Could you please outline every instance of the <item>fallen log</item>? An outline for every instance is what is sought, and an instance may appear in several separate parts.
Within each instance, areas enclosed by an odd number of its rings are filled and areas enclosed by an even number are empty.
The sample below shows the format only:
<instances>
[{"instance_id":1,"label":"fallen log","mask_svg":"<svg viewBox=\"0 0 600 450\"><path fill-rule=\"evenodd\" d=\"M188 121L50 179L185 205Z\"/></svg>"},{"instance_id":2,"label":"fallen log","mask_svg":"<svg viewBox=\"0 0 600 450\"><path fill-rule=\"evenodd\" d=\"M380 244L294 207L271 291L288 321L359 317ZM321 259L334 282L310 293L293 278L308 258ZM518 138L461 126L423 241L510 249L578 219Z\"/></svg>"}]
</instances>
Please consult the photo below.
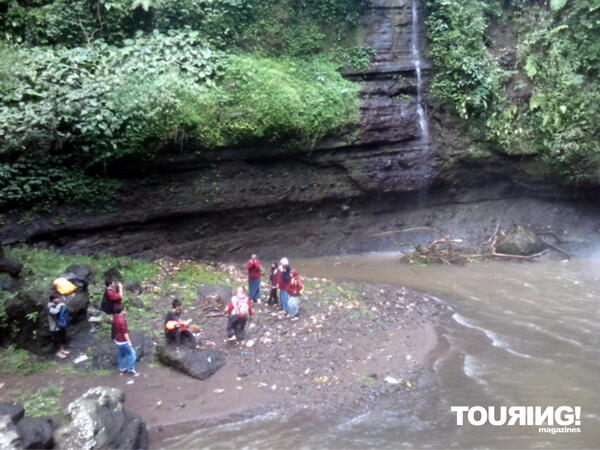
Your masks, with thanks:
<instances>
[{"instance_id":1,"label":"fallen log","mask_svg":"<svg viewBox=\"0 0 600 450\"><path fill-rule=\"evenodd\" d=\"M546 249L542 251L534 254L528 255L515 255L502 253L498 253L494 251L490 253L490 256L493 257L499 258L516 259L530 261L543 255L549 251L549 249Z\"/></svg>"}]
</instances>

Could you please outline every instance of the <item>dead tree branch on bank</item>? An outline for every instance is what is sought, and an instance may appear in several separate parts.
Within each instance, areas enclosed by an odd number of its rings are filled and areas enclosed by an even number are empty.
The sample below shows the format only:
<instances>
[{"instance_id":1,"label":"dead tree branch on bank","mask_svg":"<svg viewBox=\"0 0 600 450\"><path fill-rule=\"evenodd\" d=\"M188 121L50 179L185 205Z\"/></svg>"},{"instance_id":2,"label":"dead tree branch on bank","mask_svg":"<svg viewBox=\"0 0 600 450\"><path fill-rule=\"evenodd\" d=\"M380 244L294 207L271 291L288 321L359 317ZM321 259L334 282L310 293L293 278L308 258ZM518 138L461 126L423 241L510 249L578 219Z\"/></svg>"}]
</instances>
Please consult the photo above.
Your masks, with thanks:
<instances>
[{"instance_id":1,"label":"dead tree branch on bank","mask_svg":"<svg viewBox=\"0 0 600 450\"><path fill-rule=\"evenodd\" d=\"M548 248L537 253L526 255L520 255L503 253L496 250L496 246L500 238L506 236L506 232L500 229L501 224L497 223L493 232L485 241L473 247L459 247L454 244L461 244L463 239L453 239L441 231L431 227L414 227L398 230L387 231L368 236L369 239L414 231L429 231L440 236L424 246L416 245L414 251L405 254L402 259L408 262L422 264L432 263L451 264L463 264L473 259L488 259L492 258L525 261L532 261L547 253L552 249L570 258L567 252L552 244L542 241Z\"/></svg>"}]
</instances>

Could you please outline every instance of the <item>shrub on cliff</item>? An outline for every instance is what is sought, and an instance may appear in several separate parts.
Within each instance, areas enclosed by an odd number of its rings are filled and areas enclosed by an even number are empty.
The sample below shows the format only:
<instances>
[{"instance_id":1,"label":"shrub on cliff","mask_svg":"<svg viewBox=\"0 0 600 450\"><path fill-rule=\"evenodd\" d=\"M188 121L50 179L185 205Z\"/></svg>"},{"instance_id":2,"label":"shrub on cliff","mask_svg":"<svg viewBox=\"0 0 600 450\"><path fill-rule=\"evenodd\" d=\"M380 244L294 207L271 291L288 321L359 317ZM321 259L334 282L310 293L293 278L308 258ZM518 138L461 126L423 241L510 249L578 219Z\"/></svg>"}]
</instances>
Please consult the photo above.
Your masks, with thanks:
<instances>
[{"instance_id":1,"label":"shrub on cliff","mask_svg":"<svg viewBox=\"0 0 600 450\"><path fill-rule=\"evenodd\" d=\"M540 2L529 2L522 0L496 0L489 2L478 0L426 0L428 17L427 22L431 56L434 69L430 91L436 102L467 120L470 133L487 139L491 147L507 154L533 156L550 168L560 182L600 184L600 153L598 116L600 109L600 7L592 0L574 2L552 1L546 6Z\"/></svg>"}]
</instances>

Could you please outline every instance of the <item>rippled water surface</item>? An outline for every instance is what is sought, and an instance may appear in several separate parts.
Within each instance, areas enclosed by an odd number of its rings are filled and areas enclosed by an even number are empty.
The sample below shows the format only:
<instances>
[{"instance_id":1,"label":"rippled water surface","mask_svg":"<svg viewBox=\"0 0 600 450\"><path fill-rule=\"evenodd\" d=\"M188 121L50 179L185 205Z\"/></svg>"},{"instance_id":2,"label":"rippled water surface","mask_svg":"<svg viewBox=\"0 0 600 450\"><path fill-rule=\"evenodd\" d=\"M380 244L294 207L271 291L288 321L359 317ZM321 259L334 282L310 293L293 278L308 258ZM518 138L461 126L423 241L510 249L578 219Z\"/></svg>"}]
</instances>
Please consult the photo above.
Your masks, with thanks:
<instances>
[{"instance_id":1,"label":"rippled water surface","mask_svg":"<svg viewBox=\"0 0 600 450\"><path fill-rule=\"evenodd\" d=\"M206 429L169 439L165 444L175 447L233 448L445 448L600 448L600 259L576 259L568 262L554 261L519 263L501 261L472 264L462 267L433 266L420 268L400 264L395 254L372 254L332 258L321 258L297 262L293 265L306 275L390 283L407 286L436 296L448 306L450 312L439 328L440 337L449 344L435 354L430 368L416 384L415 389L382 399L373 410L330 417L318 417L307 413L283 417L274 414ZM521 405L556 406L582 406L581 433L552 435L538 432L538 427L516 426L457 426L454 413L449 412L452 405L482 406Z\"/></svg>"}]
</instances>

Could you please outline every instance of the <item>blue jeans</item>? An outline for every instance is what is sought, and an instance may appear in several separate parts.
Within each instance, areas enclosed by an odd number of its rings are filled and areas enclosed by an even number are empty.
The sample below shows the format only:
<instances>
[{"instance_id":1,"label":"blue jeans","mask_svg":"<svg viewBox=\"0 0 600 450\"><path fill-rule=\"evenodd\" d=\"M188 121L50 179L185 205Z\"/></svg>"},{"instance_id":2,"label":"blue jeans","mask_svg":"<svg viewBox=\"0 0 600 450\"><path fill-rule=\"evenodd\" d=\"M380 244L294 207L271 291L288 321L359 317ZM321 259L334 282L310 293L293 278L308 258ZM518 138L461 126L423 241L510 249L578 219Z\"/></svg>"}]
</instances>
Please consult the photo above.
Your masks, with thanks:
<instances>
[{"instance_id":1,"label":"blue jeans","mask_svg":"<svg viewBox=\"0 0 600 450\"><path fill-rule=\"evenodd\" d=\"M260 278L252 279L254 278L250 278L248 279L249 291L249 296L252 301L255 301L259 299L260 295Z\"/></svg>"},{"instance_id":2,"label":"blue jeans","mask_svg":"<svg viewBox=\"0 0 600 450\"><path fill-rule=\"evenodd\" d=\"M118 350L117 358L119 371L123 372L127 371L131 371L135 370L136 357L136 353L134 348L129 345L129 343L116 343Z\"/></svg>"},{"instance_id":3,"label":"blue jeans","mask_svg":"<svg viewBox=\"0 0 600 450\"><path fill-rule=\"evenodd\" d=\"M295 297L293 296L288 298L288 311L289 316L293 318L294 317L298 314L299 310L300 297Z\"/></svg>"},{"instance_id":4,"label":"blue jeans","mask_svg":"<svg viewBox=\"0 0 600 450\"><path fill-rule=\"evenodd\" d=\"M288 304L289 294L288 292L284 290L280 290L280 297L281 307L282 311L288 312Z\"/></svg>"}]
</instances>

